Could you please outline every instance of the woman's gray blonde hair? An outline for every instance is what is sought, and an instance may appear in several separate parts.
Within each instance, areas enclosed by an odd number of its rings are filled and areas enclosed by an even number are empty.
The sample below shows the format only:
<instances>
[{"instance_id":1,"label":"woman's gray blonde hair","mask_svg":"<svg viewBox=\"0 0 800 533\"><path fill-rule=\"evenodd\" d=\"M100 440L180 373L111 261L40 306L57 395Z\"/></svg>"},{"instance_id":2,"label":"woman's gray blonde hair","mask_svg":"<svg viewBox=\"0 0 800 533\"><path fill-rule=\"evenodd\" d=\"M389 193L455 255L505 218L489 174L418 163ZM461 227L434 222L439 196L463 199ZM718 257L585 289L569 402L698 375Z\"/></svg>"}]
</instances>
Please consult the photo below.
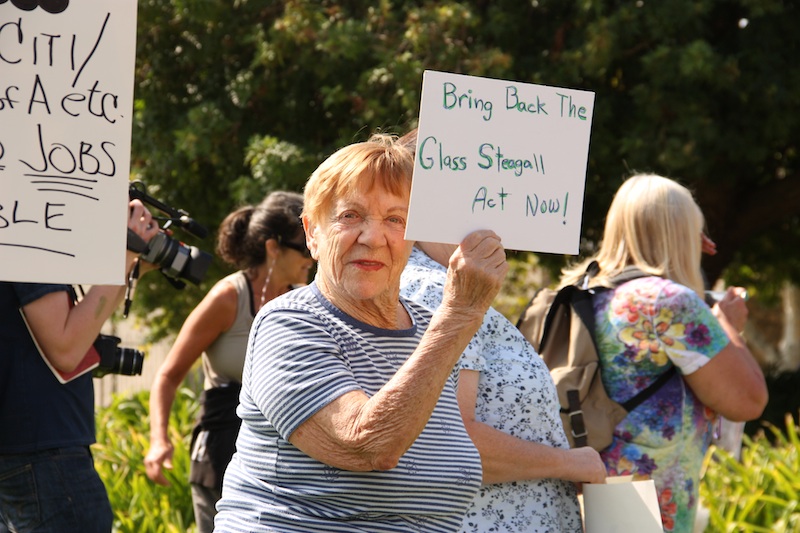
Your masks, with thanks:
<instances>
[{"instance_id":1,"label":"woman's gray blonde hair","mask_svg":"<svg viewBox=\"0 0 800 533\"><path fill-rule=\"evenodd\" d=\"M622 272L625 267L634 266L645 272L672 280L703 294L704 286L700 265L702 241L701 236L705 224L702 212L687 188L668 178L652 174L637 174L627 179L617 191L607 214L603 238L598 253L579 264L566 268L563 272L562 285L578 283L584 275L587 266L593 259L598 262L601 271L593 280L593 284L609 285L609 280Z\"/></svg>"},{"instance_id":2,"label":"woman's gray blonde hair","mask_svg":"<svg viewBox=\"0 0 800 533\"><path fill-rule=\"evenodd\" d=\"M409 196L413 170L413 153L393 135L383 134L374 134L367 141L349 145L340 149L325 160L312 174L306 184L304 191L304 206L303 215L313 222L318 223L327 215L336 199L350 196L361 190L370 190L377 185L398 196Z\"/></svg>"}]
</instances>

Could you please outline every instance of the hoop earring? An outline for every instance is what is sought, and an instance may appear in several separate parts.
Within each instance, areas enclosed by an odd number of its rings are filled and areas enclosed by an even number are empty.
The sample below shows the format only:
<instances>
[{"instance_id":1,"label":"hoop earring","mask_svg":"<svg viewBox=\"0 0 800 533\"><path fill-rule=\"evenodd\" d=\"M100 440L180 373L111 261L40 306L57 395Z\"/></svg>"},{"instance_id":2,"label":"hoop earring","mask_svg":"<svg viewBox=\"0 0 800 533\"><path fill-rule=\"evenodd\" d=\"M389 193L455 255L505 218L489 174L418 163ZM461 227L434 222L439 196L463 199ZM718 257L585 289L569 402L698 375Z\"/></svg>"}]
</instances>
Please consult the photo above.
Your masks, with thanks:
<instances>
[{"instance_id":1,"label":"hoop earring","mask_svg":"<svg viewBox=\"0 0 800 533\"><path fill-rule=\"evenodd\" d=\"M271 276L274 267L274 263L269 269L264 283L262 288L261 295L261 299L259 309L267 302L265 302L267 286L271 278Z\"/></svg>"}]
</instances>

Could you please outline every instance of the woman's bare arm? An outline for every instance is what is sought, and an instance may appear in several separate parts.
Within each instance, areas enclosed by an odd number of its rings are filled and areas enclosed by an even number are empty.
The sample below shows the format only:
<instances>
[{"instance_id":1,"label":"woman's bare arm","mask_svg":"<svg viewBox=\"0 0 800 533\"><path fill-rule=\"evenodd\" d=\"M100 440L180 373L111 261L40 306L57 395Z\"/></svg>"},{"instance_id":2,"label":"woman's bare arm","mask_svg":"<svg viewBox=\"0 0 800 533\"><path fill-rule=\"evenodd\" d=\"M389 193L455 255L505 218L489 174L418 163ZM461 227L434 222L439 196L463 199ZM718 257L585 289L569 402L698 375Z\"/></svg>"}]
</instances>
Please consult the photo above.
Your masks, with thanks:
<instances>
[{"instance_id":1,"label":"woman's bare arm","mask_svg":"<svg viewBox=\"0 0 800 533\"><path fill-rule=\"evenodd\" d=\"M738 288L730 288L723 299L714 306L712 310L730 339L730 343L706 364L691 374L684 376L689 386L701 402L731 421L746 421L756 419L762 414L768 399L768 393L763 372L738 331L743 330L747 315L746 303L738 294L742 291Z\"/></svg>"},{"instance_id":2,"label":"woman's bare arm","mask_svg":"<svg viewBox=\"0 0 800 533\"><path fill-rule=\"evenodd\" d=\"M457 394L460 409L467 431L480 453L483 470L483 484L489 484L547 478L562 479L575 482L604 483L606 475L606 469L597 451L589 447L570 449L563 449L517 438L475 419L475 412L480 372L471 370L460 370Z\"/></svg>"},{"instance_id":3,"label":"woman's bare arm","mask_svg":"<svg viewBox=\"0 0 800 533\"><path fill-rule=\"evenodd\" d=\"M312 457L338 468L360 471L385 470L393 468L423 430L435 406L454 365L471 338L481 325L485 313L499 289L508 267L500 240L493 232L479 231L469 235L451 257L443 302L435 314L417 349L395 375L378 393L371 397L360 391L347 393L332 402L299 426L289 438L290 442Z\"/></svg>"}]
</instances>

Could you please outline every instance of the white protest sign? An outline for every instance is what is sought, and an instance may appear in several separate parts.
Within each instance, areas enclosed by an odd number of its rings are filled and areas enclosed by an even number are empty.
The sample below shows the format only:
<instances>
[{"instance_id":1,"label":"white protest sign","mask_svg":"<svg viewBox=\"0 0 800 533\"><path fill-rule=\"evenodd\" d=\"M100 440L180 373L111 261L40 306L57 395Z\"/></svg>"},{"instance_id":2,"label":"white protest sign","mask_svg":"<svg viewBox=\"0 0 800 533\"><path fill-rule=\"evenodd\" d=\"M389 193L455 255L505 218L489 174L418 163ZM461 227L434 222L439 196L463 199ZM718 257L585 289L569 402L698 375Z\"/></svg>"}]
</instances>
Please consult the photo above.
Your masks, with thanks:
<instances>
[{"instance_id":1,"label":"white protest sign","mask_svg":"<svg viewBox=\"0 0 800 533\"><path fill-rule=\"evenodd\" d=\"M406 234L406 239L457 244L472 230L494 229L507 249L573 254L578 253L594 96L592 92L430 71L424 73L414 173Z\"/></svg>"},{"instance_id":2,"label":"white protest sign","mask_svg":"<svg viewBox=\"0 0 800 533\"><path fill-rule=\"evenodd\" d=\"M632 481L610 477L605 484L583 484L584 521L586 533L610 533L625 532L648 533L664 533L656 488L653 480Z\"/></svg>"},{"instance_id":3,"label":"white protest sign","mask_svg":"<svg viewBox=\"0 0 800 533\"><path fill-rule=\"evenodd\" d=\"M13 281L106 284L124 284L136 28L136 0L0 0L0 280Z\"/></svg>"}]
</instances>

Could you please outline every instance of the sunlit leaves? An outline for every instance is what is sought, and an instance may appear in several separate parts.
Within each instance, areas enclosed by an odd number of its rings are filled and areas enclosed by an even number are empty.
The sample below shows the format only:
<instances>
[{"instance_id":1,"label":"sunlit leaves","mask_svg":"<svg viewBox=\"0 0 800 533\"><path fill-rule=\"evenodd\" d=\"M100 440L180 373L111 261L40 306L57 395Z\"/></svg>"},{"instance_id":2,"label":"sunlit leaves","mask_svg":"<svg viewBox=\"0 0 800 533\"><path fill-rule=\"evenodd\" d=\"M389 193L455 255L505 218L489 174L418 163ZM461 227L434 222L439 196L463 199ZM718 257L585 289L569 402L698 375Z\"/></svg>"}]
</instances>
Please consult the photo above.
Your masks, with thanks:
<instances>
[{"instance_id":1,"label":"sunlit leaves","mask_svg":"<svg viewBox=\"0 0 800 533\"><path fill-rule=\"evenodd\" d=\"M114 514L114 533L182 533L194 531L194 519L189 482L189 446L192 429L199 404L196 394L188 388L182 388L177 392L170 418L169 435L174 447L173 469L163 471L172 485L163 487L152 482L146 475L143 460L149 446L149 392L140 392L131 397L117 396L108 407L99 409L96 417L97 443L92 448L96 468L105 485Z\"/></svg>"}]
</instances>

